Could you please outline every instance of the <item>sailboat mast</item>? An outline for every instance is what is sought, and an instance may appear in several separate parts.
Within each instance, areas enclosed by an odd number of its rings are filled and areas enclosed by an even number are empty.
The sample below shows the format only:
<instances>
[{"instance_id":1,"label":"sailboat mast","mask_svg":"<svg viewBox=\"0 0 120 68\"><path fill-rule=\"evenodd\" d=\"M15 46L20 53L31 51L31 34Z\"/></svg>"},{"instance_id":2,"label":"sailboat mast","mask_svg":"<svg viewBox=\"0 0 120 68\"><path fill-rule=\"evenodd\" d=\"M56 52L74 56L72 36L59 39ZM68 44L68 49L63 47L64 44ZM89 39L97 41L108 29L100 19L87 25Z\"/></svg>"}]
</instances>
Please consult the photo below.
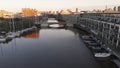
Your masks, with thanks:
<instances>
[{"instance_id":1,"label":"sailboat mast","mask_svg":"<svg viewBox=\"0 0 120 68\"><path fill-rule=\"evenodd\" d=\"M13 32L15 32L15 28L14 17L12 18L13 28Z\"/></svg>"}]
</instances>

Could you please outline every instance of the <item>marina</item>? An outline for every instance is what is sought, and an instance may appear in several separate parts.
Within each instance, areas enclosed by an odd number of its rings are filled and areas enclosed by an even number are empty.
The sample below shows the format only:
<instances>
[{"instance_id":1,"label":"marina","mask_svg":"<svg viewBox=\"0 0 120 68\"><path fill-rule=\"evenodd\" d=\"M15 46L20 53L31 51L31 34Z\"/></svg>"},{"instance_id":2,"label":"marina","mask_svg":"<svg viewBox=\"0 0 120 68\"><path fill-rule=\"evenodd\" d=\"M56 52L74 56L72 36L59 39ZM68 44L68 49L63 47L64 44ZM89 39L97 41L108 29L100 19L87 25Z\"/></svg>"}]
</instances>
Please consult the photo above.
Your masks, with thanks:
<instances>
[{"instance_id":1,"label":"marina","mask_svg":"<svg viewBox=\"0 0 120 68\"><path fill-rule=\"evenodd\" d=\"M85 45L81 40L77 34L79 34L78 32L76 35L76 29L40 29L36 31L31 33L26 36L22 36L14 39L8 43L1 43L0 46L1 50L0 51L0 60L1 58L0 64L1 62L0 67L3 68L9 68L7 67L14 68L32 68L36 66L38 66L35 68L44 68L48 67L53 68L60 68L58 67L67 68L79 67L92 68L100 68L100 66L89 51ZM32 34L33 36L30 35ZM86 64L87 62L87 66ZM36 34L33 34L34 33Z\"/></svg>"},{"instance_id":2,"label":"marina","mask_svg":"<svg viewBox=\"0 0 120 68\"><path fill-rule=\"evenodd\" d=\"M21 36L29 33L30 32L34 31L34 30L38 28L34 26L33 27L21 30L22 31L10 32L2 34L1 33L0 40L1 44L2 42L6 42L8 40L12 39L16 37L20 37Z\"/></svg>"}]
</instances>

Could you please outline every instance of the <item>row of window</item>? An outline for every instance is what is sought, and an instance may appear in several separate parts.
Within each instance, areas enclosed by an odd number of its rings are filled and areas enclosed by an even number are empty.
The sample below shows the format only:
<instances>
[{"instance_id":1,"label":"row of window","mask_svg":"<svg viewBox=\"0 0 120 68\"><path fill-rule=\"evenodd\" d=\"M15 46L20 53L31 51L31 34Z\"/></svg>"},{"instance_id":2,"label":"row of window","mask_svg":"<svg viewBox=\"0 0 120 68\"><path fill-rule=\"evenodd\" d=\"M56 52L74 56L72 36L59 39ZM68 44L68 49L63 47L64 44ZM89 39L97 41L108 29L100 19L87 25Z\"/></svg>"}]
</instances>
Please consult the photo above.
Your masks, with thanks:
<instances>
[{"instance_id":1,"label":"row of window","mask_svg":"<svg viewBox=\"0 0 120 68\"><path fill-rule=\"evenodd\" d=\"M89 14L84 14L84 15L82 15L81 17L84 17L85 18L95 19L95 20L104 21L104 22L116 23L116 24L120 24L120 14L116 14L116 15L119 15L119 16L106 16L106 15L102 15L102 14L100 15L100 14L99 15L90 14L90 15ZM111 15L109 14L109 15ZM115 14L114 15L115 15Z\"/></svg>"},{"instance_id":2,"label":"row of window","mask_svg":"<svg viewBox=\"0 0 120 68\"><path fill-rule=\"evenodd\" d=\"M97 37L96 38L101 42L107 45L112 45L117 47L120 46L120 39L119 41L120 35L120 25L118 24L107 22L102 21L94 19L83 17L79 17L78 20L78 24L83 25L90 30L94 31L96 35L93 35Z\"/></svg>"}]
</instances>

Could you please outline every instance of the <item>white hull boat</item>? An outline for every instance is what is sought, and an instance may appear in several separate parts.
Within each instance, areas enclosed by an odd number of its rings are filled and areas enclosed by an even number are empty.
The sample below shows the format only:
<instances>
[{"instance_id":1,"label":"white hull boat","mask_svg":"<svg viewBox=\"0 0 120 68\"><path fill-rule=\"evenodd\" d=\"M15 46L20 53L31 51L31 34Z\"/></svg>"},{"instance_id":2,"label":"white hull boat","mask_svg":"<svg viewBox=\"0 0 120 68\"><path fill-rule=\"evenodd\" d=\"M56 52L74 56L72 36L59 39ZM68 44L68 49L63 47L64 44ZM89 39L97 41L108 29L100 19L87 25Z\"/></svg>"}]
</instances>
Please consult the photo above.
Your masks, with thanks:
<instances>
[{"instance_id":1,"label":"white hull boat","mask_svg":"<svg viewBox=\"0 0 120 68\"><path fill-rule=\"evenodd\" d=\"M95 53L94 56L97 60L101 61L105 61L111 59L111 53Z\"/></svg>"},{"instance_id":2,"label":"white hull boat","mask_svg":"<svg viewBox=\"0 0 120 68\"><path fill-rule=\"evenodd\" d=\"M0 42L5 42L6 40L7 39L3 36L0 36Z\"/></svg>"},{"instance_id":3,"label":"white hull boat","mask_svg":"<svg viewBox=\"0 0 120 68\"><path fill-rule=\"evenodd\" d=\"M10 32L6 34L7 39L11 39L15 37L15 33L14 32Z\"/></svg>"},{"instance_id":4,"label":"white hull boat","mask_svg":"<svg viewBox=\"0 0 120 68\"><path fill-rule=\"evenodd\" d=\"M15 37L19 37L20 36L20 32L18 31L16 32L15 33Z\"/></svg>"}]
</instances>

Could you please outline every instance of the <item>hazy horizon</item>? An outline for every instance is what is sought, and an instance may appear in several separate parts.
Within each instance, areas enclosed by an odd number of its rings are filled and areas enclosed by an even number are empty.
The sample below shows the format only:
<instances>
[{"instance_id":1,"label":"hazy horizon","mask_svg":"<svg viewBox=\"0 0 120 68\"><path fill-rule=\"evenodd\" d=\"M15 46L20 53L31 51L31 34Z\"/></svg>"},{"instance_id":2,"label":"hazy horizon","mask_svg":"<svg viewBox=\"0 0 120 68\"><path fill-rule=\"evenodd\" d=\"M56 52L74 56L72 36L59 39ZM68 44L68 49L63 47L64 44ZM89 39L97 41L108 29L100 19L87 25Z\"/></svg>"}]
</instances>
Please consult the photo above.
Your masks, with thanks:
<instances>
[{"instance_id":1,"label":"hazy horizon","mask_svg":"<svg viewBox=\"0 0 120 68\"><path fill-rule=\"evenodd\" d=\"M53 11L60 10L69 9L74 10L75 8L79 8L79 10L86 10L99 9L97 8L101 9L105 9L106 4L108 7L108 8L111 7L120 5L120 0L75 0L77 1L71 0L11 0L13 1L7 0L2 0L0 3L1 5L0 10L17 11L15 12L20 11L21 11L22 8L32 8L37 9L41 11L48 11L52 10Z\"/></svg>"}]
</instances>

